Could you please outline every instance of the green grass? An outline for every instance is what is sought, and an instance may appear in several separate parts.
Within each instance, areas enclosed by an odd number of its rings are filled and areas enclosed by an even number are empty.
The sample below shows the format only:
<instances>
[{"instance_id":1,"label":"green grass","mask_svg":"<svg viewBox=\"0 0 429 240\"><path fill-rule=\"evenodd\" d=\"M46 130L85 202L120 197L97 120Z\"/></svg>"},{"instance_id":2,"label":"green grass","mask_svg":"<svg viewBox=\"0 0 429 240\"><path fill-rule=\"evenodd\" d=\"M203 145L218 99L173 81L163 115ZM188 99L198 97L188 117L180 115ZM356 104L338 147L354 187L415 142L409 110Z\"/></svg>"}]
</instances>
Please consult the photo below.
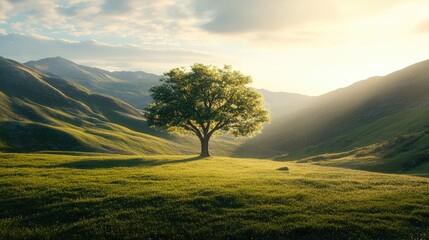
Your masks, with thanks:
<instances>
[{"instance_id":1,"label":"green grass","mask_svg":"<svg viewBox=\"0 0 429 240\"><path fill-rule=\"evenodd\" d=\"M423 176L429 176L429 153L427 149L427 145L429 141L428 131L422 131L414 133L399 136L373 144L367 146L354 148L353 150L341 152L336 152L317 155L301 159L288 156L280 156L275 160L283 160L300 159L296 162L303 163L309 163L326 166L342 167L346 168L387 173L407 174Z\"/></svg>"},{"instance_id":2,"label":"green grass","mask_svg":"<svg viewBox=\"0 0 429 240\"><path fill-rule=\"evenodd\" d=\"M295 153L296 157L310 156L322 153L349 150L354 148L361 147L376 143L404 135L420 133L420 135L424 135L428 136L428 130L429 108L427 103L420 106L412 108L399 112L352 130L349 133L338 136L323 142L317 145L301 149ZM428 141L424 141L419 145L423 145L427 149L428 145ZM417 145L414 147L422 147Z\"/></svg>"},{"instance_id":3,"label":"green grass","mask_svg":"<svg viewBox=\"0 0 429 240\"><path fill-rule=\"evenodd\" d=\"M90 154L75 153L63 154L0 154L0 239L28 238L57 239L157 239L161 238L176 239L223 239L230 238L251 239L299 238L312 239L424 239L429 238L429 179L412 176L374 173L295 162L277 162L269 160L214 157L200 160L193 156L162 156ZM287 165L290 170L280 170Z\"/></svg>"}]
</instances>

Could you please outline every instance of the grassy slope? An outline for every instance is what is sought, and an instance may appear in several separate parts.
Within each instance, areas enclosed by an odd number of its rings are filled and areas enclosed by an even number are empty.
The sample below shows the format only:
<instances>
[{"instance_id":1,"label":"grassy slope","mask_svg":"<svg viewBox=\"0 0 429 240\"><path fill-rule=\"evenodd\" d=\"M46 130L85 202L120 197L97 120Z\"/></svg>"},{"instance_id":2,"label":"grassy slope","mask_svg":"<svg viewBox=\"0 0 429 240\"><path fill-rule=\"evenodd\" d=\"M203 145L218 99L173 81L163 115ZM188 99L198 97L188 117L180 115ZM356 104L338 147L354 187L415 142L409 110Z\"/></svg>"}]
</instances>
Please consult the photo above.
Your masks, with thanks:
<instances>
[{"instance_id":1,"label":"grassy slope","mask_svg":"<svg viewBox=\"0 0 429 240\"><path fill-rule=\"evenodd\" d=\"M6 239L23 238L66 238L70 239L97 238L174 238L178 239L207 238L262 238L353 239L413 239L429 237L429 198L429 179L400 175L390 175L295 163L285 163L266 160L221 158L197 159L192 156L155 156L83 155L78 153L71 155L35 154L0 154L0 238ZM289 171L278 170L287 164Z\"/></svg>"},{"instance_id":2,"label":"grassy slope","mask_svg":"<svg viewBox=\"0 0 429 240\"><path fill-rule=\"evenodd\" d=\"M427 111L429 100L429 84L428 71L429 61L424 61L383 77L377 77L358 82L346 88L336 90L332 92L315 98L311 107L284 117L281 121L275 121L259 136L248 143L295 154L298 152L303 153L302 148L313 148L307 153L307 157L317 153L336 152L350 150L357 146L362 147L385 139L414 131L420 131L429 128L429 125L425 124L429 118ZM368 125L372 127L371 132L362 130L369 129Z\"/></svg>"},{"instance_id":3,"label":"grassy slope","mask_svg":"<svg viewBox=\"0 0 429 240\"><path fill-rule=\"evenodd\" d=\"M92 93L86 89L61 79L48 77L27 68L21 64L8 59L0 58L0 151L16 151L21 152L47 150L55 150L96 151L120 153L172 154L182 152L193 152L190 147L153 136L143 133L129 130L135 125L146 126L140 112L126 103L111 97Z\"/></svg>"},{"instance_id":4,"label":"grassy slope","mask_svg":"<svg viewBox=\"0 0 429 240\"><path fill-rule=\"evenodd\" d=\"M294 154L276 158L279 160L291 160L304 158L300 162L312 162L319 165L333 166L364 170L388 173L395 173L416 174L429 176L429 130L427 130L429 115L429 111L426 105L414 108L386 117L357 129L349 134L342 135L329 141L324 142L314 147L309 147L298 151ZM336 151L337 147L342 145L346 145L353 150L341 151ZM318 154L321 148L326 150L327 154ZM355 139L351 143L350 139ZM315 155L310 157L307 155Z\"/></svg>"},{"instance_id":5,"label":"grassy slope","mask_svg":"<svg viewBox=\"0 0 429 240\"><path fill-rule=\"evenodd\" d=\"M280 160L293 160L304 159L303 162L311 161L317 164L390 173L400 173L429 175L429 95L428 60L416 64L383 77L377 77L369 79L315 98L314 105L297 113L284 117L283 121L273 120L273 124L266 129L263 134L249 141L249 143L260 147L272 148L283 150L283 154L275 157Z\"/></svg>"},{"instance_id":6,"label":"grassy slope","mask_svg":"<svg viewBox=\"0 0 429 240\"><path fill-rule=\"evenodd\" d=\"M427 150L427 144L429 140L428 134L424 132L420 132L412 134L404 135L387 140L382 141L378 143L363 147L356 148L349 151L333 153L321 154L298 160L301 163L311 163L326 166L332 166L363 170L390 173L399 173L424 176L429 176L429 153ZM283 159L282 157L277 159Z\"/></svg>"}]
</instances>

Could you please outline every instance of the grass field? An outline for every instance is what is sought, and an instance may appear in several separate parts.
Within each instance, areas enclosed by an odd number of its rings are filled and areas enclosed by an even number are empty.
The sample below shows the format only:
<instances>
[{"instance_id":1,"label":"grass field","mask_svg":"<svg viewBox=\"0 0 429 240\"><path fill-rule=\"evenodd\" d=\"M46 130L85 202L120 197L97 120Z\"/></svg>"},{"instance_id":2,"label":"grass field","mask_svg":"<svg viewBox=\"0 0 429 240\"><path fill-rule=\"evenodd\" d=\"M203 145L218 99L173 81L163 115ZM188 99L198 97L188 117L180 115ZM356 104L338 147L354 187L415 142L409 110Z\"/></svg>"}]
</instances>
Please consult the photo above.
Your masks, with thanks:
<instances>
[{"instance_id":1,"label":"grass field","mask_svg":"<svg viewBox=\"0 0 429 240\"><path fill-rule=\"evenodd\" d=\"M228 238L253 239L299 238L304 239L429 239L429 179L414 176L374 173L302 163L282 162L267 160L213 157L201 160L193 156L154 156L83 154L76 153L58 154L0 154L0 239L30 238L39 239L157 239L161 238L176 239L224 239ZM286 165L290 170L283 170Z\"/></svg>"}]
</instances>

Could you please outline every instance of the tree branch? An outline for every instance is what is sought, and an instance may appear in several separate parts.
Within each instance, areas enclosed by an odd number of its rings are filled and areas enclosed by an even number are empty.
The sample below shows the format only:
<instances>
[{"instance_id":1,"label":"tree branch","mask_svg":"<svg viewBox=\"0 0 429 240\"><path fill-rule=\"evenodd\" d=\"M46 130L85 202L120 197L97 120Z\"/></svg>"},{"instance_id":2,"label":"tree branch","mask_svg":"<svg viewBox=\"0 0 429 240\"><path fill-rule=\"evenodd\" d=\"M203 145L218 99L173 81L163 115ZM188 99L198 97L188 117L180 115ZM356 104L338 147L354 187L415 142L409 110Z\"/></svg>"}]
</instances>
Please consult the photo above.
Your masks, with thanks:
<instances>
[{"instance_id":1,"label":"tree branch","mask_svg":"<svg viewBox=\"0 0 429 240\"><path fill-rule=\"evenodd\" d=\"M188 125L189 123L189 126L193 129L197 136L201 139L203 138L203 136L199 129L193 124L192 123L189 119L187 122Z\"/></svg>"},{"instance_id":2,"label":"tree branch","mask_svg":"<svg viewBox=\"0 0 429 240\"><path fill-rule=\"evenodd\" d=\"M218 108L219 111L224 111L227 106L230 105L231 102L234 97L235 97L236 91L233 91L229 98L227 100L223 105Z\"/></svg>"},{"instance_id":3,"label":"tree branch","mask_svg":"<svg viewBox=\"0 0 429 240\"><path fill-rule=\"evenodd\" d=\"M216 124L216 126L207 134L211 136L214 132L220 129L226 125L227 123L228 125L228 120L227 120L223 122L221 121Z\"/></svg>"}]
</instances>

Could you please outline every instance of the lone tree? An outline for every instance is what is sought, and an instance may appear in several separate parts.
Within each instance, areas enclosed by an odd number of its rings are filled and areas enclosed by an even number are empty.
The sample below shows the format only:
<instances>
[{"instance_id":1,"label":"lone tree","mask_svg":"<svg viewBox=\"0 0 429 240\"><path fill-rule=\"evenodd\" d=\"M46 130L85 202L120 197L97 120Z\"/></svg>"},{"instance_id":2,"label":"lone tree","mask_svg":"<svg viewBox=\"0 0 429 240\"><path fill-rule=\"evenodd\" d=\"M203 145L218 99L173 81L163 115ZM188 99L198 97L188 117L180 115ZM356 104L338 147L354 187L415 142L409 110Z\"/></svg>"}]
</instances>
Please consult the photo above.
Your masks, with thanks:
<instances>
[{"instance_id":1,"label":"lone tree","mask_svg":"<svg viewBox=\"0 0 429 240\"><path fill-rule=\"evenodd\" d=\"M170 132L191 133L196 134L201 143L201 157L210 156L209 149L209 139L216 133L228 133L238 137L247 137L260 131L263 123L269 121L269 113L263 107L261 95L252 88L247 86L252 82L251 77L243 75L241 72L232 70L231 66L226 66L219 68L210 65L194 64L189 72L182 68L175 68L165 73L161 79L162 84L151 88L151 94L153 101L146 109L145 115L150 126L166 129Z\"/></svg>"}]
</instances>

